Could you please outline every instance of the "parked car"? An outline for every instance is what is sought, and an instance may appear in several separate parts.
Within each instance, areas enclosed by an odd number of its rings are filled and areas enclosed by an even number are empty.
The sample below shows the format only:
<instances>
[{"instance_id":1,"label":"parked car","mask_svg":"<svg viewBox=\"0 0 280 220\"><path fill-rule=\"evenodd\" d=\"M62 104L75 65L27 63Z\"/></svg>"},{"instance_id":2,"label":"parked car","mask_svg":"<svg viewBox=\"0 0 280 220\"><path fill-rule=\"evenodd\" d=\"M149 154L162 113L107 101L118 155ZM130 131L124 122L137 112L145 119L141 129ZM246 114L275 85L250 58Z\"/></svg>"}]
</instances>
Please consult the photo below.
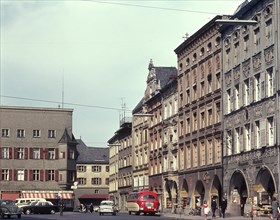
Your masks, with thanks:
<instances>
[{"instance_id":1,"label":"parked car","mask_svg":"<svg viewBox=\"0 0 280 220\"><path fill-rule=\"evenodd\" d=\"M22 209L17 206L14 201L10 200L0 200L0 214L1 218L4 218L6 215L9 219L12 215L17 215L18 218L21 218L22 210Z\"/></svg>"},{"instance_id":2,"label":"parked car","mask_svg":"<svg viewBox=\"0 0 280 220\"><path fill-rule=\"evenodd\" d=\"M48 201L43 202L41 201L37 201L39 202L34 202L27 206L22 207L22 212L27 215L32 213L35 214L54 214L59 211L59 207L57 205L53 205L52 203Z\"/></svg>"},{"instance_id":3,"label":"parked car","mask_svg":"<svg viewBox=\"0 0 280 220\"><path fill-rule=\"evenodd\" d=\"M29 205L33 202L40 201L46 201L46 199L42 198L17 198L15 202L18 207L21 207Z\"/></svg>"},{"instance_id":4,"label":"parked car","mask_svg":"<svg viewBox=\"0 0 280 220\"><path fill-rule=\"evenodd\" d=\"M113 201L107 200L105 200L101 202L99 208L99 215L103 215L107 213L109 214L116 215L116 214L118 211Z\"/></svg>"}]
</instances>

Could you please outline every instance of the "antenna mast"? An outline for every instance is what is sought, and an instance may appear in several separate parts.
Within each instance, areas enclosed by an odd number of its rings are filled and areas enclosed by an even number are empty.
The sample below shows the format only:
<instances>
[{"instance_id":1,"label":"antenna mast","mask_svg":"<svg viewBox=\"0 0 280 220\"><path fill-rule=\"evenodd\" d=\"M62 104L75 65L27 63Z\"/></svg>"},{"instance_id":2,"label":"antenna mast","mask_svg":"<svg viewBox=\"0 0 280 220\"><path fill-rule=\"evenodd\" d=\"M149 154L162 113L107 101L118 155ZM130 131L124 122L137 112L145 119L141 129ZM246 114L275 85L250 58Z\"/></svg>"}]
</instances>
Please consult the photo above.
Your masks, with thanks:
<instances>
[{"instance_id":1,"label":"antenna mast","mask_svg":"<svg viewBox=\"0 0 280 220\"><path fill-rule=\"evenodd\" d=\"M64 70L63 68L62 82L62 108L64 108Z\"/></svg>"}]
</instances>

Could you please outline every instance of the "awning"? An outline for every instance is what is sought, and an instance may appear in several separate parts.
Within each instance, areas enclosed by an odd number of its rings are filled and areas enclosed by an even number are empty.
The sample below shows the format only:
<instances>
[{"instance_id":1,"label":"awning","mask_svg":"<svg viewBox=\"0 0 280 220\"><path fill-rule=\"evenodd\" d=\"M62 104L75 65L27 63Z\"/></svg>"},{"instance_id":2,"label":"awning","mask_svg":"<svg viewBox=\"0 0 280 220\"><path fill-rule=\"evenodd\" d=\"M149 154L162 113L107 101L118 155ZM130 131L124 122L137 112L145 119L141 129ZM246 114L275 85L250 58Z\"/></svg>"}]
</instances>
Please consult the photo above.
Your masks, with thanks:
<instances>
[{"instance_id":1,"label":"awning","mask_svg":"<svg viewBox=\"0 0 280 220\"><path fill-rule=\"evenodd\" d=\"M23 192L22 194L22 198L37 198L54 199L59 199L59 194L62 199L72 199L72 194L74 193L70 192Z\"/></svg>"},{"instance_id":2,"label":"awning","mask_svg":"<svg viewBox=\"0 0 280 220\"><path fill-rule=\"evenodd\" d=\"M107 194L85 194L81 196L80 195L79 199L108 199L109 197L109 195Z\"/></svg>"},{"instance_id":3,"label":"awning","mask_svg":"<svg viewBox=\"0 0 280 220\"><path fill-rule=\"evenodd\" d=\"M20 193L18 192L2 192L2 199L13 200L15 200L20 197Z\"/></svg>"}]
</instances>

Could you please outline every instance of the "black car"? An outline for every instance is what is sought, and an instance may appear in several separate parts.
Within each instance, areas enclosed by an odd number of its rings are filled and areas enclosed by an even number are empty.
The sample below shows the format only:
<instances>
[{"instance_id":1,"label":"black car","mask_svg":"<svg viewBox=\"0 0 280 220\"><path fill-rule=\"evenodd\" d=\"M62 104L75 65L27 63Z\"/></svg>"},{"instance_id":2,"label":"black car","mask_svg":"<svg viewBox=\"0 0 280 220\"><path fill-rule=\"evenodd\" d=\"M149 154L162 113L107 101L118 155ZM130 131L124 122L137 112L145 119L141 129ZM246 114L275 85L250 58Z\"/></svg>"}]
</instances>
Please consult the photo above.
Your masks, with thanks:
<instances>
[{"instance_id":1,"label":"black car","mask_svg":"<svg viewBox=\"0 0 280 220\"><path fill-rule=\"evenodd\" d=\"M32 213L35 214L54 214L59 211L59 207L55 205L54 206L51 202L45 201L47 202L37 201L39 202L34 202L27 206L22 207L22 212L27 215Z\"/></svg>"},{"instance_id":2,"label":"black car","mask_svg":"<svg viewBox=\"0 0 280 220\"><path fill-rule=\"evenodd\" d=\"M4 218L6 216L9 218L14 215L17 215L18 218L21 218L22 209L17 206L14 201L10 200L0 200L0 214L1 218Z\"/></svg>"}]
</instances>

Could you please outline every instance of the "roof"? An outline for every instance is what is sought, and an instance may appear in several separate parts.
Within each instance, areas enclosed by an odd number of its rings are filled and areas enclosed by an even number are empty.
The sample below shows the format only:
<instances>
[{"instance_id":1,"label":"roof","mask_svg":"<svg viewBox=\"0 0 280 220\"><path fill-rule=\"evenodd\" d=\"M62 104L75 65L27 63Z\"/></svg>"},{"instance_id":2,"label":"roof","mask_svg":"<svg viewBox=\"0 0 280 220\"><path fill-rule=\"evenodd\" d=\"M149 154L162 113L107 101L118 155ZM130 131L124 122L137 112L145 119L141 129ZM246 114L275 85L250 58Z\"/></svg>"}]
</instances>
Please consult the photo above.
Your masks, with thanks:
<instances>
[{"instance_id":1,"label":"roof","mask_svg":"<svg viewBox=\"0 0 280 220\"><path fill-rule=\"evenodd\" d=\"M174 78L177 78L178 72L176 67L154 67L155 69L155 73L157 78L160 82L161 88L164 88L169 82L173 81Z\"/></svg>"},{"instance_id":2,"label":"roof","mask_svg":"<svg viewBox=\"0 0 280 220\"><path fill-rule=\"evenodd\" d=\"M79 154L77 161L78 164L109 164L109 148L107 147L88 147L81 139L77 139L78 144L77 146L77 150Z\"/></svg>"}]
</instances>

